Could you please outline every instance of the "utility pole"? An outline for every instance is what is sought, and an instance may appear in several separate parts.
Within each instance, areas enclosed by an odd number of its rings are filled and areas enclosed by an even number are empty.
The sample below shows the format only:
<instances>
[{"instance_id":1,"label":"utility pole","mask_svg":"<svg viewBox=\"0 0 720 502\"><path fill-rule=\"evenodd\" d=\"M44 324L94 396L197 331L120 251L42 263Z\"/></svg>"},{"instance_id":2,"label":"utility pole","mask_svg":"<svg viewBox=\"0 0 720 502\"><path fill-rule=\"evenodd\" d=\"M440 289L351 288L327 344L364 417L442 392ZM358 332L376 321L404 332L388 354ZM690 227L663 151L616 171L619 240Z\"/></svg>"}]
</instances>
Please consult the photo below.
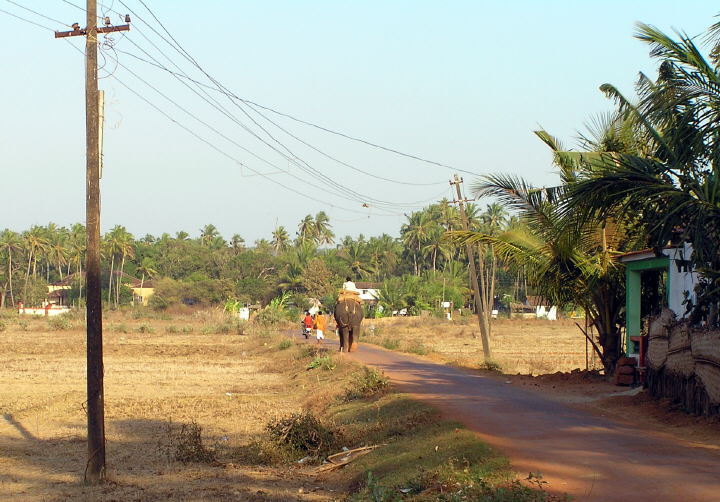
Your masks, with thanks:
<instances>
[{"instance_id":1,"label":"utility pole","mask_svg":"<svg viewBox=\"0 0 720 502\"><path fill-rule=\"evenodd\" d=\"M480 293L475 263L475 254L472 245L466 243L466 252L469 264L469 272L471 284L474 294L476 312L478 319L485 361L491 360L491 352L489 340L489 323L487 317L486 307L483 302ZM455 174L449 185L455 185L457 199L452 203L458 203L460 211L463 228L466 232L470 229L464 203L469 201L463 198L460 186L463 182L462 178Z\"/></svg>"},{"instance_id":2,"label":"utility pole","mask_svg":"<svg viewBox=\"0 0 720 502\"><path fill-rule=\"evenodd\" d=\"M87 0L87 29L81 30L78 23L73 23L73 31L55 32L55 39L74 36L86 36L86 62L85 66L86 90L86 227L87 234L86 265L87 296L86 300L87 316L87 420L88 458L85 474L85 481L91 484L101 483L105 476L104 382L102 327L102 314L100 264L100 154L99 136L100 132L99 113L97 34L129 30L129 25L110 26L109 18L105 18L105 28L97 28L97 0Z\"/></svg>"}]
</instances>

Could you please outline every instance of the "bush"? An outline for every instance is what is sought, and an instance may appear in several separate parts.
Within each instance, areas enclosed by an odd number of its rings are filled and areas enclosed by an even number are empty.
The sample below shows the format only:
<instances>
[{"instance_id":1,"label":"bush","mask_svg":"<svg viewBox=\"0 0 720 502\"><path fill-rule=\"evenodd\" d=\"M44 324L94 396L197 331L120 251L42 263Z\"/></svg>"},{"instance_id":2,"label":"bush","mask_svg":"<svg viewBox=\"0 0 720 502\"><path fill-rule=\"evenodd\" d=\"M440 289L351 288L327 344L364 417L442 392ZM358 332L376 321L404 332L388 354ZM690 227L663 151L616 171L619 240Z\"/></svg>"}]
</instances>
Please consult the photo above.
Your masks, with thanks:
<instances>
[{"instance_id":1,"label":"bush","mask_svg":"<svg viewBox=\"0 0 720 502\"><path fill-rule=\"evenodd\" d=\"M278 346L279 351L280 350L284 350L292 346L292 341L288 339L283 339Z\"/></svg>"},{"instance_id":2,"label":"bush","mask_svg":"<svg viewBox=\"0 0 720 502\"><path fill-rule=\"evenodd\" d=\"M122 323L118 325L111 325L111 329L112 331L126 334L129 333L129 328L123 323Z\"/></svg>"},{"instance_id":3,"label":"bush","mask_svg":"<svg viewBox=\"0 0 720 502\"><path fill-rule=\"evenodd\" d=\"M382 342L382 346L385 348L389 350L394 350L398 349L399 345L399 343L397 340L389 338L385 338Z\"/></svg>"},{"instance_id":4,"label":"bush","mask_svg":"<svg viewBox=\"0 0 720 502\"><path fill-rule=\"evenodd\" d=\"M406 350L407 352L416 354L421 355L425 355L429 353L429 349L421 343L419 342L415 342L408 346Z\"/></svg>"},{"instance_id":5,"label":"bush","mask_svg":"<svg viewBox=\"0 0 720 502\"><path fill-rule=\"evenodd\" d=\"M0 332L2 332L6 330L6 325L4 321L2 320L0 320Z\"/></svg>"},{"instance_id":6,"label":"bush","mask_svg":"<svg viewBox=\"0 0 720 502\"><path fill-rule=\"evenodd\" d=\"M193 420L188 424L182 424L180 430L176 432L173 428L171 423L167 425L166 431L167 435L166 442L162 442L158 445L169 461L173 459L183 463L208 463L212 464L216 463L216 455L215 451L204 444L202 438L202 427Z\"/></svg>"},{"instance_id":7,"label":"bush","mask_svg":"<svg viewBox=\"0 0 720 502\"><path fill-rule=\"evenodd\" d=\"M165 332L169 334L174 334L179 332L179 330L176 326L172 325L165 327Z\"/></svg>"},{"instance_id":8,"label":"bush","mask_svg":"<svg viewBox=\"0 0 720 502\"><path fill-rule=\"evenodd\" d=\"M291 451L298 454L309 454L319 456L325 456L338 449L338 439L336 434L318 420L310 411L303 413L296 413L284 418L274 419L267 423L266 430L274 443Z\"/></svg>"},{"instance_id":9,"label":"bush","mask_svg":"<svg viewBox=\"0 0 720 502\"><path fill-rule=\"evenodd\" d=\"M47 323L50 330L57 331L62 331L70 329L74 326L73 325L70 319L64 315L57 316L48 318Z\"/></svg>"},{"instance_id":10,"label":"bush","mask_svg":"<svg viewBox=\"0 0 720 502\"><path fill-rule=\"evenodd\" d=\"M331 371L335 369L336 365L331 355L327 354L326 355L318 356L312 361L307 365L307 370L319 368L327 371Z\"/></svg>"},{"instance_id":11,"label":"bush","mask_svg":"<svg viewBox=\"0 0 720 502\"><path fill-rule=\"evenodd\" d=\"M153 328L149 325L145 323L143 323L137 327L137 332L140 333L144 333L149 334L154 333L154 328Z\"/></svg>"},{"instance_id":12,"label":"bush","mask_svg":"<svg viewBox=\"0 0 720 502\"><path fill-rule=\"evenodd\" d=\"M364 367L362 372L354 374L352 379L354 385L346 391L345 398L347 401L369 397L386 392L390 386L390 380L381 372L374 368Z\"/></svg>"}]
</instances>

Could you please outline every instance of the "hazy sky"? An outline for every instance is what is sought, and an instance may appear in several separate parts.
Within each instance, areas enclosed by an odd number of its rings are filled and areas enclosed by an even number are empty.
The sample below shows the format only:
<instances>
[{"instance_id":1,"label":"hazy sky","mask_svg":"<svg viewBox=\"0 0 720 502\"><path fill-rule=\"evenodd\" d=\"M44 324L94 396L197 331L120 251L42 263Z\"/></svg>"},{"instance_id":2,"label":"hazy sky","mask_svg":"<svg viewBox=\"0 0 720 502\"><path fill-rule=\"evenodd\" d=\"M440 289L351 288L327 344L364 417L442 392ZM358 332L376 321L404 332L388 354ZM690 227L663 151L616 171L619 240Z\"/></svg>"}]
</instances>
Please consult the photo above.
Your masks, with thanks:
<instances>
[{"instance_id":1,"label":"hazy sky","mask_svg":"<svg viewBox=\"0 0 720 502\"><path fill-rule=\"evenodd\" d=\"M260 109L264 116L219 92L209 76L236 96L368 141L473 173L513 172L541 185L556 182L548 150L532 133L541 126L573 147L577 129L594 116L612 108L597 87L612 82L630 97L639 70L654 76L655 62L649 59L647 46L633 38L636 20L670 31L675 28L697 36L713 23L720 8L711 1L483 1L218 1L144 0L182 49L172 49L172 40L139 0L109 0L104 6L114 24L121 24L119 14L131 14L133 30L104 41L100 87L107 93L102 202L102 231L120 223L137 236L184 230L197 237L202 226L213 222L226 238L237 232L250 242L269 235L277 223L294 233L302 216L326 210L337 235L397 235L406 213L450 194L448 180L455 170L413 160L329 134ZM33 224L84 222L85 187L84 78L84 38L54 40L52 32L0 12L0 44L3 48L0 195L3 207L0 227L23 231ZM52 29L69 29L53 20L84 25L83 0L0 0L0 8ZM153 67L129 54L156 61ZM197 88L186 76L209 86ZM180 53L185 50L202 71ZM478 176L461 173L468 183ZM158 65L184 76L176 78Z\"/></svg>"}]
</instances>

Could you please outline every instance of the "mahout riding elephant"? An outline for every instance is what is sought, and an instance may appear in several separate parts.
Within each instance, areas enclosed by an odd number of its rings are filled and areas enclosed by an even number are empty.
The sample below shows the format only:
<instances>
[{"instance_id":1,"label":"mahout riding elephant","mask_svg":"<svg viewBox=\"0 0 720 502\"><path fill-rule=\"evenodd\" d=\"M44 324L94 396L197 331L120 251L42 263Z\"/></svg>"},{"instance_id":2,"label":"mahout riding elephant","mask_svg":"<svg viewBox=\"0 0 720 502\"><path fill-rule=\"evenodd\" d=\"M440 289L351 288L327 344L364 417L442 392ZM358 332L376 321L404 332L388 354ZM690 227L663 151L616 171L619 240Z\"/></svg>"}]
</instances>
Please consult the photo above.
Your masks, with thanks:
<instances>
[{"instance_id":1,"label":"mahout riding elephant","mask_svg":"<svg viewBox=\"0 0 720 502\"><path fill-rule=\"evenodd\" d=\"M341 298L336 305L334 311L334 316L337 326L339 335L341 352L349 352L355 350L360 337L361 329L361 324L363 317L363 312L362 305L357 301L351 298Z\"/></svg>"}]
</instances>

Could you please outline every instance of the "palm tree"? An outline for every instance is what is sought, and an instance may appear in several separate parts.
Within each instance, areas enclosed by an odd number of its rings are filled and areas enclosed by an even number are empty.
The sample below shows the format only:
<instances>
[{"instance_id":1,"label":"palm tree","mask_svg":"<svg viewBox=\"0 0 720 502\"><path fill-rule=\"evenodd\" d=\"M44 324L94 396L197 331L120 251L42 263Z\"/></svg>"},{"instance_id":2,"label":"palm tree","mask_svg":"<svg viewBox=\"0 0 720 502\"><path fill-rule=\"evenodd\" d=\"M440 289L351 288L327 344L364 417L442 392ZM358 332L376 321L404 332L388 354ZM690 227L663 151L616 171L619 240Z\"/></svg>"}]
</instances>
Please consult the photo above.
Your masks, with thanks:
<instances>
[{"instance_id":1,"label":"palm tree","mask_svg":"<svg viewBox=\"0 0 720 502\"><path fill-rule=\"evenodd\" d=\"M309 214L303 218L299 224L297 233L299 241L315 240L317 235L317 229L314 218Z\"/></svg>"},{"instance_id":2,"label":"palm tree","mask_svg":"<svg viewBox=\"0 0 720 502\"><path fill-rule=\"evenodd\" d=\"M20 236L16 233L6 228L0 235L0 248L7 254L8 260L8 282L11 302L11 306L15 304L12 280L13 274L13 253L20 253L22 250L22 242Z\"/></svg>"},{"instance_id":3,"label":"palm tree","mask_svg":"<svg viewBox=\"0 0 720 502\"><path fill-rule=\"evenodd\" d=\"M290 239L289 235L284 226L278 226L272 233L272 239L271 243L275 256L277 256L281 253L287 250L290 243Z\"/></svg>"},{"instance_id":4,"label":"palm tree","mask_svg":"<svg viewBox=\"0 0 720 502\"><path fill-rule=\"evenodd\" d=\"M418 259L421 255L423 246L426 245L434 225L436 225L432 220L428 211L418 211L413 213L407 218L408 222L401 227L401 240L409 251L410 249L413 256L415 275L420 275L420 265Z\"/></svg>"},{"instance_id":5,"label":"palm tree","mask_svg":"<svg viewBox=\"0 0 720 502\"><path fill-rule=\"evenodd\" d=\"M361 277L366 277L374 272L367 249L367 244L359 241L355 241L349 246L345 247L340 251L339 255L352 271L354 276Z\"/></svg>"},{"instance_id":6,"label":"palm tree","mask_svg":"<svg viewBox=\"0 0 720 502\"><path fill-rule=\"evenodd\" d=\"M206 224L201 230L200 241L202 245L206 246L214 239L219 236L219 231L215 226L211 224Z\"/></svg>"},{"instance_id":7,"label":"palm tree","mask_svg":"<svg viewBox=\"0 0 720 502\"><path fill-rule=\"evenodd\" d=\"M27 295L27 289L31 266L33 266L33 274L35 277L37 258L37 254L47 248L47 241L44 230L41 226L33 225L31 229L23 234L23 238L25 242L25 248L27 252L28 262L23 293L24 299Z\"/></svg>"},{"instance_id":8,"label":"palm tree","mask_svg":"<svg viewBox=\"0 0 720 502\"><path fill-rule=\"evenodd\" d=\"M324 211L319 211L315 217L315 226L314 233L316 242L320 245L326 244L331 245L334 239L334 234L331 230L331 226L329 222L329 218Z\"/></svg>"},{"instance_id":9,"label":"palm tree","mask_svg":"<svg viewBox=\"0 0 720 502\"><path fill-rule=\"evenodd\" d=\"M647 230L652 247L663 246L668 242L692 241L693 252L690 258L703 277L691 320L717 324L720 298L717 287L720 277L720 140L716 126L720 120L720 22L709 30L709 39L712 43L709 62L689 36L680 33L677 41L653 27L639 23L637 37L651 46L651 55L661 60L658 77L654 82L642 74L638 84L639 103L634 105L612 86L607 84L600 88L617 102L618 112L631 126L639 148L616 155L606 154L578 159L584 170L570 192L568 206L573 208L582 207L589 218L611 214L631 217Z\"/></svg>"},{"instance_id":10,"label":"palm tree","mask_svg":"<svg viewBox=\"0 0 720 502\"><path fill-rule=\"evenodd\" d=\"M141 275L141 279L140 288L142 289L144 286L145 276L152 278L157 275L157 271L153 262L148 258L143 258L143 259L136 269L136 273Z\"/></svg>"},{"instance_id":11,"label":"palm tree","mask_svg":"<svg viewBox=\"0 0 720 502\"><path fill-rule=\"evenodd\" d=\"M243 249L245 244L245 240L240 235L236 233L231 238L230 244L235 254L239 253L241 249Z\"/></svg>"}]
</instances>

